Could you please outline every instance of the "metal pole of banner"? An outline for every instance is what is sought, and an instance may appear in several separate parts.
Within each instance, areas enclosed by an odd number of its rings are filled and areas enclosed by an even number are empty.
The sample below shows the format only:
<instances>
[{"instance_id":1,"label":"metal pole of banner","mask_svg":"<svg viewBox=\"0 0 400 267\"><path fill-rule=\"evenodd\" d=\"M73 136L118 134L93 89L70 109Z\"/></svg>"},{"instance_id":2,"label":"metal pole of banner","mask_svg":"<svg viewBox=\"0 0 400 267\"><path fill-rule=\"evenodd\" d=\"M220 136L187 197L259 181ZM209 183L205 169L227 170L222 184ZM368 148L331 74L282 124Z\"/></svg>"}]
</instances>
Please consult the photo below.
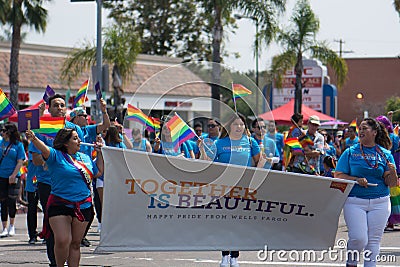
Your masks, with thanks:
<instances>
[{"instance_id":1,"label":"metal pole of banner","mask_svg":"<svg viewBox=\"0 0 400 267\"><path fill-rule=\"evenodd\" d=\"M96 72L97 80L94 84L98 81L100 84L100 88L102 88L103 97L105 100L105 93L102 82L102 0L97 0L97 38L96 59Z\"/></svg>"}]
</instances>

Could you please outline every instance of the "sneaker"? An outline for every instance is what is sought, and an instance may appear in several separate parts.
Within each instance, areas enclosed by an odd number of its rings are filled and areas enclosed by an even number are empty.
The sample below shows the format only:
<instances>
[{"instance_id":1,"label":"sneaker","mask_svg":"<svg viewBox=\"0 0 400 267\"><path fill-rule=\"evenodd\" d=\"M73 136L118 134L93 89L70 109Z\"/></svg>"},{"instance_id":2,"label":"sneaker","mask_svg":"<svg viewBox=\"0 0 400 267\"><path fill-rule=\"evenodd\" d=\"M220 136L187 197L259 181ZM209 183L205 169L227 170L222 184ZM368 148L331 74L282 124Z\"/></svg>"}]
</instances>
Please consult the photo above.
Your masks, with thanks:
<instances>
[{"instance_id":1,"label":"sneaker","mask_svg":"<svg viewBox=\"0 0 400 267\"><path fill-rule=\"evenodd\" d=\"M100 233L101 233L101 223L98 223L97 232Z\"/></svg>"},{"instance_id":2,"label":"sneaker","mask_svg":"<svg viewBox=\"0 0 400 267\"><path fill-rule=\"evenodd\" d=\"M6 237L8 236L8 232L7 228L4 228L2 232L1 231L0 236L1 238Z\"/></svg>"},{"instance_id":3,"label":"sneaker","mask_svg":"<svg viewBox=\"0 0 400 267\"><path fill-rule=\"evenodd\" d=\"M15 226L14 225L10 225L8 231L8 235L10 236L14 236L15 234Z\"/></svg>"},{"instance_id":4,"label":"sneaker","mask_svg":"<svg viewBox=\"0 0 400 267\"><path fill-rule=\"evenodd\" d=\"M81 246L88 247L92 246L91 245L90 241L86 238L83 238L81 242Z\"/></svg>"},{"instance_id":5,"label":"sneaker","mask_svg":"<svg viewBox=\"0 0 400 267\"><path fill-rule=\"evenodd\" d=\"M230 259L229 255L225 255L227 256L223 256L220 264L220 267L228 267L230 266L229 259Z\"/></svg>"},{"instance_id":6,"label":"sneaker","mask_svg":"<svg viewBox=\"0 0 400 267\"><path fill-rule=\"evenodd\" d=\"M237 259L238 258L231 258L230 261L230 267L239 267L239 265Z\"/></svg>"},{"instance_id":7,"label":"sneaker","mask_svg":"<svg viewBox=\"0 0 400 267\"><path fill-rule=\"evenodd\" d=\"M34 245L37 241L37 238L35 237L31 237L33 238L30 238L28 242L30 245Z\"/></svg>"}]
</instances>

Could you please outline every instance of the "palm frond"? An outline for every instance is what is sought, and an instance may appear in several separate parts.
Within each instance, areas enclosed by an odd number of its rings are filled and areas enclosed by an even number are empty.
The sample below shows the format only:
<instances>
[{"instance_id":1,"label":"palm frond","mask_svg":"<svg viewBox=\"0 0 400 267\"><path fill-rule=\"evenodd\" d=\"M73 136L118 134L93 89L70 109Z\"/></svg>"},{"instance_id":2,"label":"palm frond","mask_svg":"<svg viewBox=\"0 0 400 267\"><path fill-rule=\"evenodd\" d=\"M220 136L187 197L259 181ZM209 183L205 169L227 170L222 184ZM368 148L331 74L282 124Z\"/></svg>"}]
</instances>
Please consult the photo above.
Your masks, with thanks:
<instances>
[{"instance_id":1,"label":"palm frond","mask_svg":"<svg viewBox=\"0 0 400 267\"><path fill-rule=\"evenodd\" d=\"M96 61L96 45L89 42L86 42L81 49L75 49L71 51L63 63L61 70L61 80L66 81L69 85L72 80L80 75L84 71L89 69L93 65L95 65Z\"/></svg>"},{"instance_id":2,"label":"palm frond","mask_svg":"<svg viewBox=\"0 0 400 267\"><path fill-rule=\"evenodd\" d=\"M339 89L343 86L347 78L348 68L346 63L344 59L338 56L336 52L327 47L325 43L320 43L316 45L311 47L310 48L311 56L314 58L321 60L324 64L328 65L334 70L337 82L337 85Z\"/></svg>"},{"instance_id":3,"label":"palm frond","mask_svg":"<svg viewBox=\"0 0 400 267\"><path fill-rule=\"evenodd\" d=\"M275 56L274 56L272 60L271 71L275 77L275 84L276 88L282 88L282 83L283 77L287 70L293 68L296 62L296 52L293 50L289 50L279 55Z\"/></svg>"}]
</instances>

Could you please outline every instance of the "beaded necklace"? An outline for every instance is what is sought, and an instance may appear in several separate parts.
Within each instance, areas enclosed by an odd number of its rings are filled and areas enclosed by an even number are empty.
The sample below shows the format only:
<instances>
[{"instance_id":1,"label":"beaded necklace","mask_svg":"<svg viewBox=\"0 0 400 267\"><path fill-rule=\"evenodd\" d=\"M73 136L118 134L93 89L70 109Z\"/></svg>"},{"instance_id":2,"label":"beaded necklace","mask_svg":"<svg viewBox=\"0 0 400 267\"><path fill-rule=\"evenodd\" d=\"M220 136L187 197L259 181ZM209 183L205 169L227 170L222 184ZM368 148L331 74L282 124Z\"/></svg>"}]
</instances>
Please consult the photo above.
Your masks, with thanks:
<instances>
[{"instance_id":1,"label":"beaded necklace","mask_svg":"<svg viewBox=\"0 0 400 267\"><path fill-rule=\"evenodd\" d=\"M375 145L375 165L372 165L366 157L362 148L362 144L360 142L360 149L363 157L366 162L370 167L375 169L378 168L378 155L379 155L385 159L386 163L390 163L387 158L383 155L383 152L379 149L377 145Z\"/></svg>"}]
</instances>

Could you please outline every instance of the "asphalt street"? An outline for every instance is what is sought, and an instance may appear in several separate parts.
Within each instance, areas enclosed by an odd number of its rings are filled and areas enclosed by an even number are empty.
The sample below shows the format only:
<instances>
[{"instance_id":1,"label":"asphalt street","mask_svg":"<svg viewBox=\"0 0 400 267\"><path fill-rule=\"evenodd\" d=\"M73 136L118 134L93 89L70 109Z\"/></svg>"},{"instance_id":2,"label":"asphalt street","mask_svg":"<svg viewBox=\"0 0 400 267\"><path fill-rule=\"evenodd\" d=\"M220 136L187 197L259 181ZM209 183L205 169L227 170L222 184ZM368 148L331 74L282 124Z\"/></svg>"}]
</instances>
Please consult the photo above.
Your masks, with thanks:
<instances>
[{"instance_id":1,"label":"asphalt street","mask_svg":"<svg viewBox=\"0 0 400 267\"><path fill-rule=\"evenodd\" d=\"M93 253L99 241L100 236L97 232L97 221L95 220L87 237L92 243L92 247L82 247L81 266L142 266L147 267L154 266L193 267L191 266L208 267L218 267L220 260L220 252L144 252L105 253L101 254ZM339 222L339 226L336 239L336 245L331 252L316 252L316 254L301 252L303 251L291 251L281 252L281 254L270 252L268 254L255 251L246 251L240 252L239 262L241 267L268 266L289 266L293 267L300 266L345 266L344 260L345 254L345 250L341 248L347 237L347 229L341 216ZM48 266L45 246L39 242L34 245L29 245L26 224L26 214L18 214L16 218L16 235L12 237L0 238L0 267L30 266L34 267L39 266ZM385 232L382 243L381 261L377 266L400 266L400 226L396 226L395 231ZM40 212L39 217L39 225L41 225L42 215Z\"/></svg>"}]
</instances>

